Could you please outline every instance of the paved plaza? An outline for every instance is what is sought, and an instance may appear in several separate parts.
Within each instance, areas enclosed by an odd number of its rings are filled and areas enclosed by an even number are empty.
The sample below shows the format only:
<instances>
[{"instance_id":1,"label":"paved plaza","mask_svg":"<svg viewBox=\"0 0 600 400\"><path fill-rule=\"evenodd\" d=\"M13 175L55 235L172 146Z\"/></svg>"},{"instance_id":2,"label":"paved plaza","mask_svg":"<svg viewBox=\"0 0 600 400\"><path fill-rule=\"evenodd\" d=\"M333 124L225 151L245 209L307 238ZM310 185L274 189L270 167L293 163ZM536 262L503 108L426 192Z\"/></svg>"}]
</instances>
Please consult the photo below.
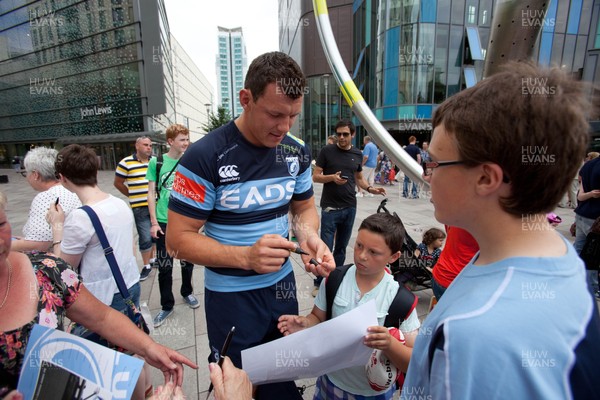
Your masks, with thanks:
<instances>
[{"instance_id":1,"label":"paved plaza","mask_svg":"<svg viewBox=\"0 0 600 400\"><path fill-rule=\"evenodd\" d=\"M154 331L153 338L157 341L177 350L199 365L199 369L194 371L186 367L183 387L188 399L205 399L207 390L210 384L207 365L208 345L204 312L204 301L203 266L196 266L193 278L194 292L202 305L194 310L188 307L179 294L181 276L177 265L173 274L173 291L176 301L175 312L163 325ZM385 186L388 193L388 210L397 212L402 219L410 236L419 244L423 232L432 227L444 228L433 218L433 209L426 192L421 192L421 198L413 200L403 199L401 195L401 183L395 186ZM0 188L8 197L7 214L12 225L13 235L20 235L28 214L30 204L36 193L21 175L11 170L0 170L0 175L8 175L9 183L0 184ZM292 255L297 283L300 314L305 315L312 309L313 303L312 291L313 285L313 276L304 271L298 255ZM347 263L352 262L352 250L358 226L363 219L376 211L382 196L358 198L358 207L354 230L347 253ZM155 268L148 279L142 283L142 301L147 303L154 317L160 309L160 297L158 285L158 272ZM113 186L114 171L99 171L99 185L101 189L126 200ZM572 242L568 229L574 220L574 212L570 209L557 208L556 213L564 220L557 230ZM419 298L418 312L421 319L425 318L431 295L431 290L415 291ZM296 382L300 386L305 385L307 389L304 395L304 399L312 399L315 378ZM155 385L162 382L162 374L155 368L153 375ZM318 206L322 185L315 183L316 201ZM141 258L138 252L138 264L141 265Z\"/></svg>"}]
</instances>

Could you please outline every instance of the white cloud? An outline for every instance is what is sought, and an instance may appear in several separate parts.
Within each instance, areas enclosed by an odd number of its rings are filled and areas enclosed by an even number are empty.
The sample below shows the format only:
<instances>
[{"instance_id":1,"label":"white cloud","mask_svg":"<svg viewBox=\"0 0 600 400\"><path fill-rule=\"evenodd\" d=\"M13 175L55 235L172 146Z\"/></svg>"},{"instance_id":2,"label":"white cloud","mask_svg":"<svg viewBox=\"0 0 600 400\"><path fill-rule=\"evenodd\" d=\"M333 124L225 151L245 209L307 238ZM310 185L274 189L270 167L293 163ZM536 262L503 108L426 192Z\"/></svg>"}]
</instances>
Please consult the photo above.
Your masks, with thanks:
<instances>
[{"instance_id":1,"label":"white cloud","mask_svg":"<svg viewBox=\"0 0 600 400\"><path fill-rule=\"evenodd\" d=\"M257 56L266 52L279 50L278 27L278 0L219 0L213 1L199 0L165 0L167 15L171 32L203 73L216 91L215 59L217 48L217 26L229 28L242 27L244 36L249 64Z\"/></svg>"}]
</instances>

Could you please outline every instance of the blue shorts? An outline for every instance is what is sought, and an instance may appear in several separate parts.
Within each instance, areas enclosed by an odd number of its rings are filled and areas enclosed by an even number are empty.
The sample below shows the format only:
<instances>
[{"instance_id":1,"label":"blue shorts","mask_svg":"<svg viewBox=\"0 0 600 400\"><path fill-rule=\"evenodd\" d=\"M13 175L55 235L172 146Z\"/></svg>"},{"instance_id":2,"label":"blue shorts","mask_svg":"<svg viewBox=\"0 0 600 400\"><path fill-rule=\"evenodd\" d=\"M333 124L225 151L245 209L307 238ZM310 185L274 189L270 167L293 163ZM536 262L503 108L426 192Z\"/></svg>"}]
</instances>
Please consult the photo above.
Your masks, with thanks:
<instances>
[{"instance_id":1,"label":"blue shorts","mask_svg":"<svg viewBox=\"0 0 600 400\"><path fill-rule=\"evenodd\" d=\"M231 327L235 325L236 329L227 354L238 368L241 368L241 351L282 337L277 327L279 316L286 314L298 315L298 307L295 278L292 272L277 283L269 287L241 292L218 292L205 289L205 309L210 350L209 362L214 362L218 359L220 350ZM266 399L302 399L297 390L294 381L259 386L257 398Z\"/></svg>"},{"instance_id":2,"label":"blue shorts","mask_svg":"<svg viewBox=\"0 0 600 400\"><path fill-rule=\"evenodd\" d=\"M151 236L151 222L150 217L149 210L147 206L138 207L132 208L133 213L137 231L139 239L138 237L139 248L140 252L144 252L149 251L152 247L153 240Z\"/></svg>"},{"instance_id":3,"label":"blue shorts","mask_svg":"<svg viewBox=\"0 0 600 400\"><path fill-rule=\"evenodd\" d=\"M372 396L366 396L349 393L337 387L328 379L326 375L323 375L317 378L313 400L392 400L395 390L395 386L387 391L378 395Z\"/></svg>"},{"instance_id":4,"label":"blue shorts","mask_svg":"<svg viewBox=\"0 0 600 400\"><path fill-rule=\"evenodd\" d=\"M110 307L128 316L128 307L120 293L113 294L113 299ZM140 294L141 290L139 281L127 289L133 302L139 310L140 304Z\"/></svg>"}]
</instances>

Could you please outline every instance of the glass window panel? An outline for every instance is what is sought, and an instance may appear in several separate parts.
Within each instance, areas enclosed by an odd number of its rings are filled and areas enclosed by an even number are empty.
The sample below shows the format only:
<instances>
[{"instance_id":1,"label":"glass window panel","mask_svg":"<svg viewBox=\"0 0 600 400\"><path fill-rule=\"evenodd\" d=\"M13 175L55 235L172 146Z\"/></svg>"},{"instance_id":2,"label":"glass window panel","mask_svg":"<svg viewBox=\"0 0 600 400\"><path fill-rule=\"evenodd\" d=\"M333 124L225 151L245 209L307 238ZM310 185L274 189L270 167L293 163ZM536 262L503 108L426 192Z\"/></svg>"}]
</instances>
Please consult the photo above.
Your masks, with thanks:
<instances>
[{"instance_id":1,"label":"glass window panel","mask_svg":"<svg viewBox=\"0 0 600 400\"><path fill-rule=\"evenodd\" d=\"M555 16L554 25L554 31L560 33L564 33L566 30L567 18L569 6L570 1L558 1L557 6L557 11ZM547 23L552 23L552 20Z\"/></svg>"},{"instance_id":2,"label":"glass window panel","mask_svg":"<svg viewBox=\"0 0 600 400\"><path fill-rule=\"evenodd\" d=\"M590 34L591 27L590 25L592 13L592 6L593 0L584 0L581 15L581 19L579 25L579 34Z\"/></svg>"},{"instance_id":3,"label":"glass window panel","mask_svg":"<svg viewBox=\"0 0 600 400\"><path fill-rule=\"evenodd\" d=\"M571 0L571 6L569 12L568 22L567 27L567 34L577 34L579 29L579 23L583 4L582 0Z\"/></svg>"},{"instance_id":4,"label":"glass window panel","mask_svg":"<svg viewBox=\"0 0 600 400\"><path fill-rule=\"evenodd\" d=\"M464 66L464 75L466 87L469 88L473 86L477 83L477 79L476 75L475 68L471 66Z\"/></svg>"},{"instance_id":5,"label":"glass window panel","mask_svg":"<svg viewBox=\"0 0 600 400\"><path fill-rule=\"evenodd\" d=\"M398 104L398 67L383 70L383 81L381 82L377 81L378 89L384 92L383 99L383 105L393 105ZM377 74L378 80L380 79L380 74ZM380 88L380 82L382 86Z\"/></svg>"},{"instance_id":6,"label":"glass window panel","mask_svg":"<svg viewBox=\"0 0 600 400\"><path fill-rule=\"evenodd\" d=\"M477 18L478 14L477 11L478 1L476 0L467 0L466 5L465 11L466 13L466 24L471 24L476 25L477 23Z\"/></svg>"},{"instance_id":7,"label":"glass window panel","mask_svg":"<svg viewBox=\"0 0 600 400\"><path fill-rule=\"evenodd\" d=\"M573 65L573 70L577 70L583 68L587 45L587 36L581 35L577 37L577 41Z\"/></svg>"},{"instance_id":8,"label":"glass window panel","mask_svg":"<svg viewBox=\"0 0 600 400\"><path fill-rule=\"evenodd\" d=\"M421 22L428 23L432 23L436 21L436 16L437 0L421 0Z\"/></svg>"},{"instance_id":9,"label":"glass window panel","mask_svg":"<svg viewBox=\"0 0 600 400\"><path fill-rule=\"evenodd\" d=\"M452 4L451 19L453 24L463 24L463 19L465 12L465 0L452 0Z\"/></svg>"},{"instance_id":10,"label":"glass window panel","mask_svg":"<svg viewBox=\"0 0 600 400\"><path fill-rule=\"evenodd\" d=\"M446 97L447 71L447 66L449 33L449 29L448 25L438 25L436 33L436 44L434 64L434 77L435 81L434 86L434 103L440 103L444 101Z\"/></svg>"},{"instance_id":11,"label":"glass window panel","mask_svg":"<svg viewBox=\"0 0 600 400\"><path fill-rule=\"evenodd\" d=\"M398 68L399 73L398 77L399 81L398 86L398 104L410 104L415 102L413 86L415 79L416 65L405 65Z\"/></svg>"},{"instance_id":12,"label":"glass window panel","mask_svg":"<svg viewBox=\"0 0 600 400\"><path fill-rule=\"evenodd\" d=\"M388 25L387 4L387 0L379 0L377 23L378 28L377 29L378 35L382 34L384 31L388 29Z\"/></svg>"},{"instance_id":13,"label":"glass window panel","mask_svg":"<svg viewBox=\"0 0 600 400\"><path fill-rule=\"evenodd\" d=\"M418 0L401 0L401 23L413 23L418 22L418 17L420 5Z\"/></svg>"},{"instance_id":14,"label":"glass window panel","mask_svg":"<svg viewBox=\"0 0 600 400\"><path fill-rule=\"evenodd\" d=\"M417 106L417 114L418 118L429 119L432 117L432 106L430 105L421 105Z\"/></svg>"},{"instance_id":15,"label":"glass window panel","mask_svg":"<svg viewBox=\"0 0 600 400\"><path fill-rule=\"evenodd\" d=\"M482 51L481 42L478 30L476 26L467 26L466 30L471 57L474 60L482 60L484 59Z\"/></svg>"},{"instance_id":16,"label":"glass window panel","mask_svg":"<svg viewBox=\"0 0 600 400\"><path fill-rule=\"evenodd\" d=\"M552 45L554 36L551 32L542 32L541 37L539 57L539 63L542 65L548 66L550 63L552 49Z\"/></svg>"},{"instance_id":17,"label":"glass window panel","mask_svg":"<svg viewBox=\"0 0 600 400\"><path fill-rule=\"evenodd\" d=\"M450 32L450 40L448 66L448 97L460 91L460 87L462 59L462 54L463 26L452 26Z\"/></svg>"},{"instance_id":18,"label":"glass window panel","mask_svg":"<svg viewBox=\"0 0 600 400\"><path fill-rule=\"evenodd\" d=\"M550 61L552 65L560 65L561 61L564 44L565 36L564 34L555 34L552 46L552 53Z\"/></svg>"},{"instance_id":19,"label":"glass window panel","mask_svg":"<svg viewBox=\"0 0 600 400\"><path fill-rule=\"evenodd\" d=\"M438 1L437 8L437 22L440 23L449 23L450 21L450 1Z\"/></svg>"},{"instance_id":20,"label":"glass window panel","mask_svg":"<svg viewBox=\"0 0 600 400\"><path fill-rule=\"evenodd\" d=\"M490 26L491 22L492 14L492 0L480 0L479 19L479 25L482 26Z\"/></svg>"},{"instance_id":21,"label":"glass window panel","mask_svg":"<svg viewBox=\"0 0 600 400\"><path fill-rule=\"evenodd\" d=\"M435 24L421 24L419 32L419 48L417 60L418 61L417 76L415 83L416 99L417 103L433 103L433 98L434 63L434 55L435 49L434 45L435 39Z\"/></svg>"},{"instance_id":22,"label":"glass window panel","mask_svg":"<svg viewBox=\"0 0 600 400\"><path fill-rule=\"evenodd\" d=\"M564 52L562 59L561 67L567 71L574 71L573 66L573 59L575 51L576 46L576 42L577 36L575 35L566 35L565 39Z\"/></svg>"},{"instance_id":23,"label":"glass window panel","mask_svg":"<svg viewBox=\"0 0 600 400\"><path fill-rule=\"evenodd\" d=\"M402 21L402 5L401 1L391 1L389 5L389 28L394 27L400 25Z\"/></svg>"},{"instance_id":24,"label":"glass window panel","mask_svg":"<svg viewBox=\"0 0 600 400\"><path fill-rule=\"evenodd\" d=\"M416 107L414 106L401 106L399 107L398 108L398 115L399 119L408 119L413 118L416 114Z\"/></svg>"}]
</instances>

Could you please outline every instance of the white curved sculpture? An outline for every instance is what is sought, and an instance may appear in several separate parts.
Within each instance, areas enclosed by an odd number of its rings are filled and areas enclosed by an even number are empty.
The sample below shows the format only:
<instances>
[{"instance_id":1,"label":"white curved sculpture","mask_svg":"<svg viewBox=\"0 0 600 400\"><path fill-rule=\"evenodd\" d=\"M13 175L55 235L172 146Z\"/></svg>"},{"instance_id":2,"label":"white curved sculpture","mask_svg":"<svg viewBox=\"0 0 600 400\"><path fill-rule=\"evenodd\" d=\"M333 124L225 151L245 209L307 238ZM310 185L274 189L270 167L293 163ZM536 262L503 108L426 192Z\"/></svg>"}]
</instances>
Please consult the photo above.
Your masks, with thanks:
<instances>
[{"instance_id":1,"label":"white curved sculpture","mask_svg":"<svg viewBox=\"0 0 600 400\"><path fill-rule=\"evenodd\" d=\"M345 99L362 124L378 145L411 180L427 184L422 177L423 169L393 138L381 124L372 112L349 75L339 52L330 24L326 0L313 0L313 6L319 35L327 61Z\"/></svg>"}]
</instances>

